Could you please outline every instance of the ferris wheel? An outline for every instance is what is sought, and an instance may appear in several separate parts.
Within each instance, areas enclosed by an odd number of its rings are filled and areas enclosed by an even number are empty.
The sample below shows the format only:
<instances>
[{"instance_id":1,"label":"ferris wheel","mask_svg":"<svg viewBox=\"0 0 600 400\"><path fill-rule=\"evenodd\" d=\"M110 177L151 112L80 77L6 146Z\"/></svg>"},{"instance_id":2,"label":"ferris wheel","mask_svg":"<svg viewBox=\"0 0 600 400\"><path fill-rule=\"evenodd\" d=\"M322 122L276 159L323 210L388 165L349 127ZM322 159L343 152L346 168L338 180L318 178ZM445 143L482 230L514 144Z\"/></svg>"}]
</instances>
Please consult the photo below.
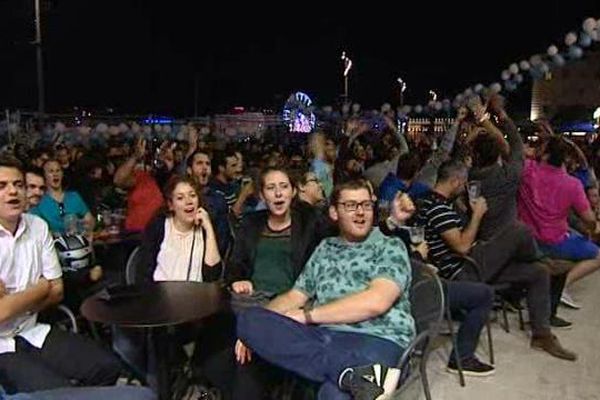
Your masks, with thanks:
<instances>
[{"instance_id":1,"label":"ferris wheel","mask_svg":"<svg viewBox=\"0 0 600 400\"><path fill-rule=\"evenodd\" d=\"M295 92L288 98L284 106L282 116L284 122L287 126L290 132L310 133L314 129L316 122L316 118L313 112L313 103L309 96L302 92Z\"/></svg>"}]
</instances>

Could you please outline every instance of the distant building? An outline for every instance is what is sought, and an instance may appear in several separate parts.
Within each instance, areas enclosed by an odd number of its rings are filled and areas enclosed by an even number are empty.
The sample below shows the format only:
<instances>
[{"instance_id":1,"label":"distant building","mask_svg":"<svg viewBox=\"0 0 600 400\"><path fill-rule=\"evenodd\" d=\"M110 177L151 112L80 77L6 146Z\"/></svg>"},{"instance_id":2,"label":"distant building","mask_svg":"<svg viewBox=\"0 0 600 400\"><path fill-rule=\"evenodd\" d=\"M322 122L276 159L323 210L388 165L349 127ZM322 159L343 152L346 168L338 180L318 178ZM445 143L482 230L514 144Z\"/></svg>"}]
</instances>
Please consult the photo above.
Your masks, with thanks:
<instances>
[{"instance_id":1,"label":"distant building","mask_svg":"<svg viewBox=\"0 0 600 400\"><path fill-rule=\"evenodd\" d=\"M569 63L563 67L553 69L546 75L545 79L538 80L533 83L530 119L534 120L545 117L550 119L569 110L580 109L581 111L594 110L600 106L600 51L586 53L583 59ZM592 112L588 118L592 119Z\"/></svg>"}]
</instances>

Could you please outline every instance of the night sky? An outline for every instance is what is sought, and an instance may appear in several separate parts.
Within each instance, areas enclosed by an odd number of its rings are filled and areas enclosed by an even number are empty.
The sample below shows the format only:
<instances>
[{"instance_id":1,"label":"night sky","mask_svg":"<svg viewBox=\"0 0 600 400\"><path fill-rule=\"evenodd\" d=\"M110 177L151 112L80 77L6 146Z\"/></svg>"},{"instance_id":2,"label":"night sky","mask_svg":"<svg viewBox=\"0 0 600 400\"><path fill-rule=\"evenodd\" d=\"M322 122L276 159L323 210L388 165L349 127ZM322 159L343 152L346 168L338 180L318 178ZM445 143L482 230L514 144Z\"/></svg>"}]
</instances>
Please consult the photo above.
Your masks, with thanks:
<instances>
[{"instance_id":1,"label":"night sky","mask_svg":"<svg viewBox=\"0 0 600 400\"><path fill-rule=\"evenodd\" d=\"M460 2L453 2L395 1L393 5L370 1L351 7L346 4L325 7L325 2L274 2L277 6L239 6L231 2L217 2L208 9L208 2L119 0L41 0L46 4L43 16L47 89L47 110L56 112L68 110L71 106L112 107L119 113L163 113L179 116L192 114L194 110L194 84L196 80L200 114L222 112L236 105L279 108L290 93L299 89L309 93L319 106L334 103L342 90L340 54L345 49L354 61L350 89L351 98L367 107L378 107L383 101L398 101L397 77L402 76L409 86L404 98L408 104L426 103L429 89L436 89L441 97L454 95L469 85L497 81L501 71L511 63L541 52L554 43L564 50L563 37L570 30L580 30L582 20L590 15L600 19L600 1L554 0L538 1ZM33 0L0 0L0 107L36 109L35 50L28 42L34 39Z\"/></svg>"}]
</instances>

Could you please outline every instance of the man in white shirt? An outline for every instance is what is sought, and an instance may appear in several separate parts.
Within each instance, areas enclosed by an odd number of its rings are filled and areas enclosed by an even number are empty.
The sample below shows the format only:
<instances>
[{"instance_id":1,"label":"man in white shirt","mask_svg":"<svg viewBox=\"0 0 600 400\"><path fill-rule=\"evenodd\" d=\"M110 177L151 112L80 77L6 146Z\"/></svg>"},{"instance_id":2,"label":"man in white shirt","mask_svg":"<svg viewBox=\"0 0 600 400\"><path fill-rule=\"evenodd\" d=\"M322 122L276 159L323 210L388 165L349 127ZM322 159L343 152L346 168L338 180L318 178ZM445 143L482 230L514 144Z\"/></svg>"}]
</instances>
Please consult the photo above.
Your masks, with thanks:
<instances>
[{"instance_id":1,"label":"man in white shirt","mask_svg":"<svg viewBox=\"0 0 600 400\"><path fill-rule=\"evenodd\" d=\"M89 386L114 384L119 375L120 367L116 358L85 338L59 330L37 322L37 312L61 302L63 295L62 273L47 224L37 216L23 213L27 204L24 178L19 161L9 158L0 158L0 384L9 393L50 389L69 386L75 383Z\"/></svg>"}]
</instances>

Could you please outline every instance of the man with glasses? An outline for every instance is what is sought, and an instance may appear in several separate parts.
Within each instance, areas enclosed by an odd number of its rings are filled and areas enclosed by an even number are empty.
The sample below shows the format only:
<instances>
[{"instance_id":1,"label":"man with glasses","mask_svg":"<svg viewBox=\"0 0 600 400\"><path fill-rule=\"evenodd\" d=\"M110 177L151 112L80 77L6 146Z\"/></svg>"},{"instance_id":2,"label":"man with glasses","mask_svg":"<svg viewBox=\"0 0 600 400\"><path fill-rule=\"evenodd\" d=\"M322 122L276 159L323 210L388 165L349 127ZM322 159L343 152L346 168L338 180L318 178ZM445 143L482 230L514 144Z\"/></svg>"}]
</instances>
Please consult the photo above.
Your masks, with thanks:
<instances>
[{"instance_id":1,"label":"man with glasses","mask_svg":"<svg viewBox=\"0 0 600 400\"><path fill-rule=\"evenodd\" d=\"M315 207L320 205L325 200L324 196L324 192L322 184L313 172L305 172L300 178L297 182L297 192L298 200L303 202L311 206Z\"/></svg>"},{"instance_id":2,"label":"man with glasses","mask_svg":"<svg viewBox=\"0 0 600 400\"><path fill-rule=\"evenodd\" d=\"M397 365L398 359L414 337L415 329L406 289L410 287L411 271L407 251L401 240L383 235L379 229L373 227L374 205L371 188L362 179L338 185L333 192L328 214L340 230L339 236L324 239L312 255L292 289L274 299L265 309L251 308L238 316L238 335L241 341L265 360L321 384L319 399L376 399L394 392L399 378L399 370L388 367Z\"/></svg>"}]
</instances>

